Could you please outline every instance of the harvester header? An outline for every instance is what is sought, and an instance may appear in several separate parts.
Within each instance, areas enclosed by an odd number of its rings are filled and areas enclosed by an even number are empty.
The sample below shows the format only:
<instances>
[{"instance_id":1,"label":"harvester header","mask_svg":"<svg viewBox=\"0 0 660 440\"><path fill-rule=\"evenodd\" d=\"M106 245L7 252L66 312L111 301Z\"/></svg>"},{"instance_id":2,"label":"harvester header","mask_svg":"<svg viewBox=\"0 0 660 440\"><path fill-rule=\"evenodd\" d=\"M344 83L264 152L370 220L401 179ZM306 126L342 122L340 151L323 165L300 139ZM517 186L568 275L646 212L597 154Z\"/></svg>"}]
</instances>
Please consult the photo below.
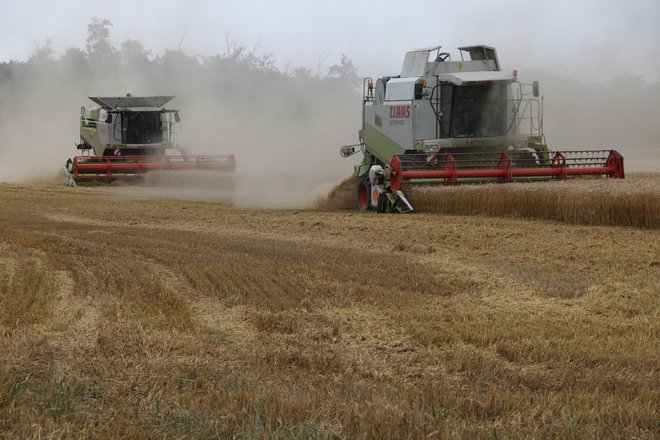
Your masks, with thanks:
<instances>
[{"instance_id":1,"label":"harvester header","mask_svg":"<svg viewBox=\"0 0 660 440\"><path fill-rule=\"evenodd\" d=\"M156 170L198 170L235 171L236 163L233 155L194 156L189 154L188 149L179 143L178 136L181 121L178 110L164 107L174 96L155 96L137 97L130 95L122 97L89 97L97 106L81 108L80 125L80 143L75 145L82 154L67 161L64 170L66 185L73 186L82 181L104 181L141 179L146 172Z\"/></svg>"},{"instance_id":2,"label":"harvester header","mask_svg":"<svg viewBox=\"0 0 660 440\"><path fill-rule=\"evenodd\" d=\"M527 84L519 82L516 69L510 74L501 71L496 49L485 45L459 47L460 59L453 61L449 53L441 51L441 46L413 50L406 53L400 75L372 79L366 77L363 82L362 127L359 133L359 143L341 147L341 156L347 157L361 151L364 159L354 170L358 178L358 209L385 212L408 212L414 210L403 193L405 186L418 183L505 182L524 179L562 178L581 175L601 175L624 179L623 158L617 151L549 151L543 130L543 99L540 95L538 82Z\"/></svg>"}]
</instances>

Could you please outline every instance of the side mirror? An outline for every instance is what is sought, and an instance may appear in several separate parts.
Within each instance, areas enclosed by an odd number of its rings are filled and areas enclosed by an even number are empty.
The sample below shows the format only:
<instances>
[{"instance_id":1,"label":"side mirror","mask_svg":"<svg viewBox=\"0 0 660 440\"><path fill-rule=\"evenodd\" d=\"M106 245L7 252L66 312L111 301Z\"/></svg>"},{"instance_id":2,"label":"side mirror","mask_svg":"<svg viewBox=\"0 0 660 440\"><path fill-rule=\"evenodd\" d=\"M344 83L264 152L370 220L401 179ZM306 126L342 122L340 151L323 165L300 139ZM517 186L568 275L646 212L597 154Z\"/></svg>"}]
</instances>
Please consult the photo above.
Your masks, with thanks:
<instances>
[{"instance_id":1,"label":"side mirror","mask_svg":"<svg viewBox=\"0 0 660 440\"><path fill-rule=\"evenodd\" d=\"M174 118L176 123L180 123L181 121L180 117L178 112L175 112L174 114Z\"/></svg>"},{"instance_id":2,"label":"side mirror","mask_svg":"<svg viewBox=\"0 0 660 440\"><path fill-rule=\"evenodd\" d=\"M106 119L106 121L104 121L108 124L111 124L113 119L111 113L108 113Z\"/></svg>"},{"instance_id":3,"label":"side mirror","mask_svg":"<svg viewBox=\"0 0 660 440\"><path fill-rule=\"evenodd\" d=\"M539 82L537 81L533 81L532 87L533 89L533 96L535 97L539 97Z\"/></svg>"},{"instance_id":4,"label":"side mirror","mask_svg":"<svg viewBox=\"0 0 660 440\"><path fill-rule=\"evenodd\" d=\"M350 145L346 146L342 146L340 149L340 153L341 157L346 158L351 156L361 150L356 149L357 145L356 145Z\"/></svg>"}]
</instances>

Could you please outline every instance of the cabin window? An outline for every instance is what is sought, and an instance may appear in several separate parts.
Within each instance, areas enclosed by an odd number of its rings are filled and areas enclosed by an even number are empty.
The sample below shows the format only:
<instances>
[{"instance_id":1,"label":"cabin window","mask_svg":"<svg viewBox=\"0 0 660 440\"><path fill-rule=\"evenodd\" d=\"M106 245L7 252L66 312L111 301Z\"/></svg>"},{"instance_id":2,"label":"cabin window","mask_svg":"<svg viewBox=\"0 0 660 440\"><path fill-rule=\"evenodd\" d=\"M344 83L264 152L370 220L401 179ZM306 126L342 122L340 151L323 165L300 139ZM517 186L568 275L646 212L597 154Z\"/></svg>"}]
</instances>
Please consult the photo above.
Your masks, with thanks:
<instances>
[{"instance_id":1,"label":"cabin window","mask_svg":"<svg viewBox=\"0 0 660 440\"><path fill-rule=\"evenodd\" d=\"M122 135L122 143L127 144L156 144L162 142L162 135L161 112L124 112L121 119Z\"/></svg>"},{"instance_id":2,"label":"cabin window","mask_svg":"<svg viewBox=\"0 0 660 440\"><path fill-rule=\"evenodd\" d=\"M495 85L463 86L454 86L451 107L451 120L449 137L458 138L471 138L501 136L507 135L507 84L497 84Z\"/></svg>"}]
</instances>

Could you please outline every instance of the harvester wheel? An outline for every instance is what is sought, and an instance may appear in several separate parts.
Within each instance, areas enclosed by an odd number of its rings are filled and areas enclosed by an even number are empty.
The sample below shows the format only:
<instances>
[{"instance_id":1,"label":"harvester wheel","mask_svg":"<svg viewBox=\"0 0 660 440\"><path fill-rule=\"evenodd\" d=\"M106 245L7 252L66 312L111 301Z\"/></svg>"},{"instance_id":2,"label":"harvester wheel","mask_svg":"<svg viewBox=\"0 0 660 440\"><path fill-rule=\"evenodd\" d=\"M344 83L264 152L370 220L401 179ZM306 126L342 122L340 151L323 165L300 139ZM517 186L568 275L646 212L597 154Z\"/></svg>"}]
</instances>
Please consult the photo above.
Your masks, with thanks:
<instances>
[{"instance_id":1,"label":"harvester wheel","mask_svg":"<svg viewBox=\"0 0 660 440\"><path fill-rule=\"evenodd\" d=\"M365 175L359 178L357 188L357 201L358 209L363 212L371 209L370 202L370 195L371 187L369 179L367 175Z\"/></svg>"}]
</instances>

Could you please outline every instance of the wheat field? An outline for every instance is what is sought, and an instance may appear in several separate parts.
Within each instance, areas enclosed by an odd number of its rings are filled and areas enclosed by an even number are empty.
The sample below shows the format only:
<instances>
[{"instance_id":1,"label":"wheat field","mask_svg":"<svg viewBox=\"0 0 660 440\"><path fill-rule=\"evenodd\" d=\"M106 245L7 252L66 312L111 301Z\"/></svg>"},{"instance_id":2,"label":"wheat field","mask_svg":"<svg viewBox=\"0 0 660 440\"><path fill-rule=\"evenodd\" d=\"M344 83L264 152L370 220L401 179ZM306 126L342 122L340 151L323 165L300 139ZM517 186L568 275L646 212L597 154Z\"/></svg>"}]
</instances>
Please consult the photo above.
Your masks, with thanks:
<instances>
[{"instance_id":1,"label":"wheat field","mask_svg":"<svg viewBox=\"0 0 660 440\"><path fill-rule=\"evenodd\" d=\"M0 184L0 438L42 438L629 438L660 439L660 232L656 228L569 224L556 220L442 214L431 210L410 215L362 214L341 208L351 191L317 209L264 210L237 208L222 200L182 200L172 188L166 191L134 185L68 188L49 184L18 185Z\"/></svg>"},{"instance_id":2,"label":"wheat field","mask_svg":"<svg viewBox=\"0 0 660 440\"><path fill-rule=\"evenodd\" d=\"M410 199L419 211L451 214L501 216L536 219L554 220L568 223L594 225L631 226L652 229L660 229L660 173L631 173L625 180L602 178L589 178L542 182L501 184L423 187L413 188L410 192Z\"/></svg>"}]
</instances>

